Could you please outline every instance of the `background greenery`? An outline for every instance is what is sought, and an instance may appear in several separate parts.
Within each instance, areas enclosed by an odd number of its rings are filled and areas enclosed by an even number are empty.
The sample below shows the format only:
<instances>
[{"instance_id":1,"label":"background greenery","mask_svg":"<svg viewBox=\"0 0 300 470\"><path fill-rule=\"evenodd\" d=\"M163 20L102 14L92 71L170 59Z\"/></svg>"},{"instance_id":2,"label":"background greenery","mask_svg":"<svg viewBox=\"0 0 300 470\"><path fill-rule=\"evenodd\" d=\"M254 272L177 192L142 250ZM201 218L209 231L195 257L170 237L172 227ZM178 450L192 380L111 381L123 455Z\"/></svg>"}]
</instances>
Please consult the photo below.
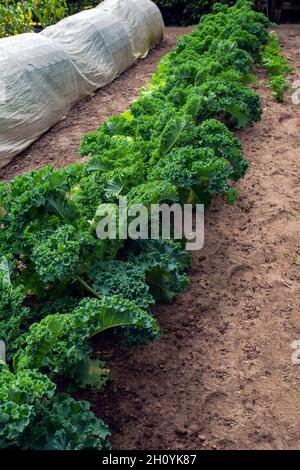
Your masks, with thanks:
<instances>
[{"instance_id":1,"label":"background greenery","mask_svg":"<svg viewBox=\"0 0 300 470\"><path fill-rule=\"evenodd\" d=\"M3 37L41 29L57 22L64 17L95 6L99 4L102 0L8 0L0 0L0 37ZM154 0L163 14L164 20L167 25L185 25L196 24L201 16L209 11L213 5L218 0ZM265 4L265 0L255 0L256 8L260 11L264 9ZM219 0L219 3L224 3L230 5L234 4L236 0Z\"/></svg>"},{"instance_id":2,"label":"background greenery","mask_svg":"<svg viewBox=\"0 0 300 470\"><path fill-rule=\"evenodd\" d=\"M0 0L0 37L4 37L8 36L33 31L35 28L40 29L52 24L54 24L67 15L67 0L24 0L20 1L14 0Z\"/></svg>"}]
</instances>

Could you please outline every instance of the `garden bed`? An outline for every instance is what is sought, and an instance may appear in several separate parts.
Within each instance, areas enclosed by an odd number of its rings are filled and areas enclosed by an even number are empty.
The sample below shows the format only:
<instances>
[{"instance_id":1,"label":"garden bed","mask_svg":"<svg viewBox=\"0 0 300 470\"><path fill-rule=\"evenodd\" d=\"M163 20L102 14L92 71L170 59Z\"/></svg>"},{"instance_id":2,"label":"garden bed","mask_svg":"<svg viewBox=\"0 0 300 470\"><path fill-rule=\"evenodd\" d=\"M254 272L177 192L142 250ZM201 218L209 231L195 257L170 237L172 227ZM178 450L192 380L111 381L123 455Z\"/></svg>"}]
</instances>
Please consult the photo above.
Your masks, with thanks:
<instances>
[{"instance_id":1,"label":"garden bed","mask_svg":"<svg viewBox=\"0 0 300 470\"><path fill-rule=\"evenodd\" d=\"M268 34L266 18L251 11L248 4L240 1L237 7L216 6L215 13L204 18L191 36L180 38L175 52L165 58L148 86L127 112L109 119L96 131L85 135L79 149L85 163L70 165L56 171L50 167L15 178L9 184L1 184L1 329L7 348L8 365L1 365L2 406L5 425L0 434L2 447L78 449L108 447L108 427L88 411L88 402L75 402L63 389L77 398L87 398L97 415L110 423L114 448L254 448L275 448L295 446L297 435L296 411L298 404L291 390L296 387L291 348L297 332L297 295L299 291L299 275L297 167L299 110L295 105L284 103L289 67L281 55L276 36ZM95 233L102 216L103 202L113 211L121 194L127 197L129 204L186 203L205 204L207 211L205 248L194 255L190 270L191 288L187 292L189 255L182 250L184 244L155 240L99 240ZM118 327L123 346L140 345L129 351L106 335L99 337L99 333ZM112 383L105 391L90 391L105 385L110 378L107 366L112 368ZM262 63L268 72L268 78L255 66ZM285 394L285 409L281 408L281 392ZM165 328L165 336L160 337L159 324ZM291 412L286 422L286 404ZM264 107L265 117L259 125Z\"/></svg>"},{"instance_id":2,"label":"garden bed","mask_svg":"<svg viewBox=\"0 0 300 470\"><path fill-rule=\"evenodd\" d=\"M235 206L226 206L222 197L215 200L206 217L206 239L204 249L193 256L190 272L191 285L188 292L179 295L174 305L156 307L155 312L165 333L159 342L129 351L107 340L105 345L100 339L94 349L105 358L112 371L113 383L100 393L85 393L78 395L92 402L94 411L108 423L112 432L111 441L114 449L183 449L300 449L298 413L300 406L299 381L299 366L292 364L292 342L299 339L300 324L299 303L300 294L299 251L300 216L299 167L300 141L300 105L293 105L289 93L284 104L277 104L267 89L267 77L261 70L255 89L263 98L264 113L262 122L237 133L250 166L246 177L238 184L240 199ZM282 25L277 29L283 49L295 71L291 76L292 81L299 77L300 25Z\"/></svg>"}]
</instances>

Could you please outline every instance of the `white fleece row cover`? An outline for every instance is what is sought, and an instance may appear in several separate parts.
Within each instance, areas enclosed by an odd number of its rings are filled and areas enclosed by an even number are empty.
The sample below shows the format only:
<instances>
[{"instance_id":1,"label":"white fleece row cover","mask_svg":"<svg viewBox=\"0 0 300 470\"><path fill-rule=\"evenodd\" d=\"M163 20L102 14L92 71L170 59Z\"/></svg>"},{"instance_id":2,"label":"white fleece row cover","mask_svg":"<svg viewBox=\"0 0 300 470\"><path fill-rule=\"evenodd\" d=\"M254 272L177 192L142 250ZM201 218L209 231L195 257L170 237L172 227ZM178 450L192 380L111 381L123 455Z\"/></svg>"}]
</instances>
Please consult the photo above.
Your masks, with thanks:
<instances>
[{"instance_id":1,"label":"white fleece row cover","mask_svg":"<svg viewBox=\"0 0 300 470\"><path fill-rule=\"evenodd\" d=\"M138 59L146 56L149 50L163 39L164 24L159 8L150 0L106 0L97 7L66 18L55 25L47 28L42 33L28 33L0 39L0 169L8 164L13 157L31 144L56 123L62 120L78 101L111 82Z\"/></svg>"}]
</instances>

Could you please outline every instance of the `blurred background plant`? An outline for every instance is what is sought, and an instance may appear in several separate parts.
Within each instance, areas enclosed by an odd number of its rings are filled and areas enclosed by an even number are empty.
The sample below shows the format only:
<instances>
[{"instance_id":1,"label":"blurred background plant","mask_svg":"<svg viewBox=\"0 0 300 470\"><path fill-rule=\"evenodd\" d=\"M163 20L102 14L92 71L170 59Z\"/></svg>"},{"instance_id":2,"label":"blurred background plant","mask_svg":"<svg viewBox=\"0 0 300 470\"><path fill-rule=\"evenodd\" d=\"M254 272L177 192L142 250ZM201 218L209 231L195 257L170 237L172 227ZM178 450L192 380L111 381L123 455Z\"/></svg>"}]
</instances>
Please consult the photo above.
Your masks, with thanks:
<instances>
[{"instance_id":1,"label":"blurred background plant","mask_svg":"<svg viewBox=\"0 0 300 470\"><path fill-rule=\"evenodd\" d=\"M0 37L4 37L17 34L33 31L38 31L52 24L54 24L66 16L74 14L83 10L93 8L102 2L100 0L10 0L0 0ZM231 5L235 3L235 0L154 0L162 12L166 25L187 25L196 24L201 16L209 11L214 3L226 3ZM266 5L266 0L255 0L256 9L263 11Z\"/></svg>"},{"instance_id":2,"label":"blurred background plant","mask_svg":"<svg viewBox=\"0 0 300 470\"><path fill-rule=\"evenodd\" d=\"M230 5L234 5L237 0L153 0L158 6L163 14L164 20L167 25L189 25L197 23L202 15L209 12L214 3L222 3ZM264 11L266 7L266 0L254 0L255 8L259 11Z\"/></svg>"},{"instance_id":3,"label":"blurred background plant","mask_svg":"<svg viewBox=\"0 0 300 470\"><path fill-rule=\"evenodd\" d=\"M14 0L0 0L0 37L4 37L32 31L34 29L39 30L57 22L67 15L67 0L24 0L20 1Z\"/></svg>"},{"instance_id":4,"label":"blurred background plant","mask_svg":"<svg viewBox=\"0 0 300 470\"><path fill-rule=\"evenodd\" d=\"M101 3L101 0L67 0L68 14L74 14L81 11L85 9L89 9L94 7Z\"/></svg>"}]
</instances>

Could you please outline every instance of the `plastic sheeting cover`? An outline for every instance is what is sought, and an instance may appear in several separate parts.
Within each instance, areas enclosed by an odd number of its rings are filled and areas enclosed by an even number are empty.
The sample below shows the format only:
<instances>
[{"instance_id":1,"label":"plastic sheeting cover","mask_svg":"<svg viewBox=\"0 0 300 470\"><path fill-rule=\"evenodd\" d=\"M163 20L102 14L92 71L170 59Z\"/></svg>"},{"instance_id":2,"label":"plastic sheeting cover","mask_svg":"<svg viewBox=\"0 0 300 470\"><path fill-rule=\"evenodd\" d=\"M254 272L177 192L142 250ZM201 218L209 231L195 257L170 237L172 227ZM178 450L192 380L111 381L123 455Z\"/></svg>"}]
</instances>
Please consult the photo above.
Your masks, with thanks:
<instances>
[{"instance_id":1,"label":"plastic sheeting cover","mask_svg":"<svg viewBox=\"0 0 300 470\"><path fill-rule=\"evenodd\" d=\"M133 53L135 58L145 57L151 47L160 42L163 38L164 23L159 9L152 1L146 0L107 0L97 6L97 9L113 12L113 14L117 16L124 25L128 32L131 42Z\"/></svg>"},{"instance_id":2,"label":"plastic sheeting cover","mask_svg":"<svg viewBox=\"0 0 300 470\"><path fill-rule=\"evenodd\" d=\"M51 127L62 119L79 100L90 94L96 89L109 83L134 63L137 58L145 56L151 48L163 38L163 21L159 10L151 0L106 0L97 7L67 18L37 34L31 33L0 39L0 168L9 163L13 157L27 147Z\"/></svg>"},{"instance_id":3,"label":"plastic sheeting cover","mask_svg":"<svg viewBox=\"0 0 300 470\"><path fill-rule=\"evenodd\" d=\"M73 16L63 19L56 25L46 28L41 34L53 40L62 46L67 52L82 75L87 81L90 86L91 91L103 86L115 79L121 73L132 65L134 61L130 38L125 28L119 19L111 11L99 11L98 8L81 12Z\"/></svg>"},{"instance_id":4,"label":"plastic sheeting cover","mask_svg":"<svg viewBox=\"0 0 300 470\"><path fill-rule=\"evenodd\" d=\"M0 166L2 167L9 163L14 156L32 143L44 132L64 117L74 104L85 95L79 91L77 72L65 51L58 45L38 34L28 33L0 40L0 76L1 90L0 113Z\"/></svg>"}]
</instances>

